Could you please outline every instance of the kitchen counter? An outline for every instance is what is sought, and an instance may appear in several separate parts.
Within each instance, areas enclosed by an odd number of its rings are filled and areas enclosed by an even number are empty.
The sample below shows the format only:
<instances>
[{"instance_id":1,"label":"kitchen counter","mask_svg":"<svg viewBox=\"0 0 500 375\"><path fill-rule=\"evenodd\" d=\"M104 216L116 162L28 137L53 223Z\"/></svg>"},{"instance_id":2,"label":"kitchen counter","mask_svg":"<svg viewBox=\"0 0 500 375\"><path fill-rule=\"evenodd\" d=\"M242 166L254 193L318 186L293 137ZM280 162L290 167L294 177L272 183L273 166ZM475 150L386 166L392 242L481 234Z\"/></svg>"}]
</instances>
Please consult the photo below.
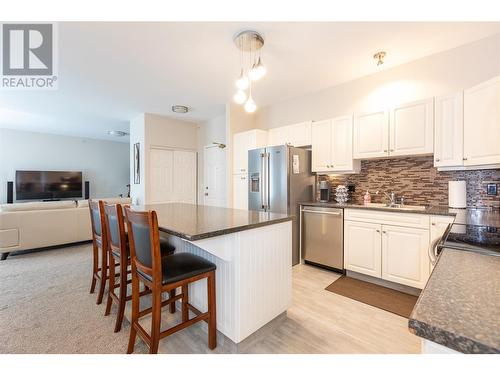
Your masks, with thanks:
<instances>
[{"instance_id":1,"label":"kitchen counter","mask_svg":"<svg viewBox=\"0 0 500 375\"><path fill-rule=\"evenodd\" d=\"M500 257L444 248L425 288L422 292L409 319L409 328L418 336L463 353L500 353Z\"/></svg>"},{"instance_id":2,"label":"kitchen counter","mask_svg":"<svg viewBox=\"0 0 500 375\"><path fill-rule=\"evenodd\" d=\"M167 203L165 204L155 204L140 206L133 206L134 209L143 210L154 210L157 212L159 229L164 232L190 241L194 241L251 229L283 222L293 220L294 216L284 214L217 207L179 203Z\"/></svg>"},{"instance_id":3,"label":"kitchen counter","mask_svg":"<svg viewBox=\"0 0 500 375\"><path fill-rule=\"evenodd\" d=\"M452 209L446 206L429 206L422 210L403 209L386 207L368 206L357 204L349 204L349 203L341 205L335 202L313 202L299 202L299 204L304 205L322 207L358 209L376 210L381 211L392 212L409 213L413 213L429 215L434 215L455 216L458 212L463 211L465 212L465 210L456 209Z\"/></svg>"},{"instance_id":4,"label":"kitchen counter","mask_svg":"<svg viewBox=\"0 0 500 375\"><path fill-rule=\"evenodd\" d=\"M169 243L175 247L177 253L187 252L204 258L216 264L216 286L217 330L237 344L288 309L292 302L292 216L288 215L188 204L171 203L140 206L132 206L136 210L156 210L160 231L166 233ZM205 311L207 304L207 293L205 284L197 282L191 285L189 291L190 303L201 311Z\"/></svg>"}]
</instances>

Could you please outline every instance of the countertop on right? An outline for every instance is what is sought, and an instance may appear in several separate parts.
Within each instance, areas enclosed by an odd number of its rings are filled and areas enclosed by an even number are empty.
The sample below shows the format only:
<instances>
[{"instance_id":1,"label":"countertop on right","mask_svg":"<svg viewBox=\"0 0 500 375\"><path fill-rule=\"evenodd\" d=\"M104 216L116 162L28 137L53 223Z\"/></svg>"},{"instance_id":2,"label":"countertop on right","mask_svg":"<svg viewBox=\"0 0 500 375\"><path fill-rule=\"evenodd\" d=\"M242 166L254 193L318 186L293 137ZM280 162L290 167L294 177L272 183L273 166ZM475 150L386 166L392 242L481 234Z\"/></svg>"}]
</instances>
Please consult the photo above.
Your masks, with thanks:
<instances>
[{"instance_id":1,"label":"countertop on right","mask_svg":"<svg viewBox=\"0 0 500 375\"><path fill-rule=\"evenodd\" d=\"M409 319L409 328L418 336L432 341L463 353L500 353L500 257L480 254L472 252L444 248L425 288L422 292Z\"/></svg>"}]
</instances>

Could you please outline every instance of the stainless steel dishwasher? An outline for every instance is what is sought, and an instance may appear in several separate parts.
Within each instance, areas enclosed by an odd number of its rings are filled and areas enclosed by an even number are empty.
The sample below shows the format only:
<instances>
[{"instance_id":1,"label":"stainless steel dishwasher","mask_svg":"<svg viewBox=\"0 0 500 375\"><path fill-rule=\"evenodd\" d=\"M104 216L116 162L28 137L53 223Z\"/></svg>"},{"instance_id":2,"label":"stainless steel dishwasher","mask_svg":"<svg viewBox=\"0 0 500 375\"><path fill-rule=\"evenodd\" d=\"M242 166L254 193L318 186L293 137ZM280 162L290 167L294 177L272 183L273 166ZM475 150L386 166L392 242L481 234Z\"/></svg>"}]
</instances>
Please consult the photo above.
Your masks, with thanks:
<instances>
[{"instance_id":1,"label":"stainless steel dishwasher","mask_svg":"<svg viewBox=\"0 0 500 375\"><path fill-rule=\"evenodd\" d=\"M344 268L343 239L343 209L312 206L302 206L302 249L305 262L330 268L343 272Z\"/></svg>"}]
</instances>

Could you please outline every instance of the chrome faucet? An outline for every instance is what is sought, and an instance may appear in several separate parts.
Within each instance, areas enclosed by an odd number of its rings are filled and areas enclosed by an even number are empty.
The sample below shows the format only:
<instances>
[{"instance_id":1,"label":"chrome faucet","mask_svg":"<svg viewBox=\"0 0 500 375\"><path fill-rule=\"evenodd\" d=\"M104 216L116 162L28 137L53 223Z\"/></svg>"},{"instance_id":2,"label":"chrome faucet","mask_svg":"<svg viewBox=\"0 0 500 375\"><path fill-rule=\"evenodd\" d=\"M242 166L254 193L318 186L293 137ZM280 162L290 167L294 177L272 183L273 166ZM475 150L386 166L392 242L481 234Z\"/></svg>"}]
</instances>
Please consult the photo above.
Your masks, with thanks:
<instances>
[{"instance_id":1,"label":"chrome faucet","mask_svg":"<svg viewBox=\"0 0 500 375\"><path fill-rule=\"evenodd\" d=\"M396 202L396 196L394 192L386 193L388 192L381 192L389 199L389 204L388 202L387 206L392 207L397 205ZM377 191L376 193L378 196L379 192L379 191Z\"/></svg>"}]
</instances>

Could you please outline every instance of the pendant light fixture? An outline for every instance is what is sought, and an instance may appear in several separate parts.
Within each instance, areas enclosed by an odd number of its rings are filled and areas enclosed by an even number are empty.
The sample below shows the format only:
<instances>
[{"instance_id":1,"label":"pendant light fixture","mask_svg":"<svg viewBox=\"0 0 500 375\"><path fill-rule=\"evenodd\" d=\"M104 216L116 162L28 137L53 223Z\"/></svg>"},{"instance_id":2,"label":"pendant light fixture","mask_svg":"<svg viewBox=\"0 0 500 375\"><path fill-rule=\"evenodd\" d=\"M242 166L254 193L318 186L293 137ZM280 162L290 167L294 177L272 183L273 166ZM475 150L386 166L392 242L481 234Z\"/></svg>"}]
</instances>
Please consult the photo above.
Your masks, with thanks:
<instances>
[{"instance_id":1,"label":"pendant light fixture","mask_svg":"<svg viewBox=\"0 0 500 375\"><path fill-rule=\"evenodd\" d=\"M244 30L237 34L234 39L235 44L240 51L240 74L235 83L237 91L233 98L234 102L238 104L244 104L244 108L246 112L251 113L256 112L257 106L252 96L252 84L262 78L266 73L266 69L262 61L261 53L264 43L264 39L258 32L251 30ZM246 92L248 89L248 96Z\"/></svg>"}]
</instances>

